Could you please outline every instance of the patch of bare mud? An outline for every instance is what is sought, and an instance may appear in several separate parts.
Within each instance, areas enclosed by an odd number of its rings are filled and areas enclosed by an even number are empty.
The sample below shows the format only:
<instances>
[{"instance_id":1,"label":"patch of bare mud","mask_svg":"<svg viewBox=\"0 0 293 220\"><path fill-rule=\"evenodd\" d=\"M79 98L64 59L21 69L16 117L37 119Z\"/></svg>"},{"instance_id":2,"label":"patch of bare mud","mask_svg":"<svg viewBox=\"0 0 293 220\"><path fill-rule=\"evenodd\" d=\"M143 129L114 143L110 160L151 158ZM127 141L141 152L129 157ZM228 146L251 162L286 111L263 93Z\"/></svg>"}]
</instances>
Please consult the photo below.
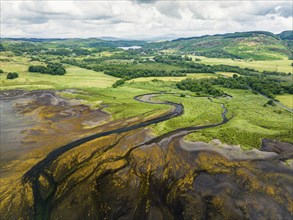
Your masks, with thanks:
<instances>
[{"instance_id":1,"label":"patch of bare mud","mask_svg":"<svg viewBox=\"0 0 293 220\"><path fill-rule=\"evenodd\" d=\"M109 115L101 110L97 109L92 110L89 106L83 105L75 100L73 101L60 98L54 91L39 91L27 92L19 90L14 90L0 93L1 102L1 112L0 116L1 122L1 162L19 158L24 156L34 149L51 148L58 147L60 144L65 143L84 135L101 125L109 119Z\"/></svg>"},{"instance_id":2,"label":"patch of bare mud","mask_svg":"<svg viewBox=\"0 0 293 220\"><path fill-rule=\"evenodd\" d=\"M211 141L210 143L200 142L192 142L181 139L179 143L181 148L187 151L209 151L216 152L221 154L225 157L230 160L241 160L262 159L266 159L276 157L277 154L273 152L267 152L261 151L257 149L249 150L244 150L238 145L231 145L223 144L218 140Z\"/></svg>"}]
</instances>

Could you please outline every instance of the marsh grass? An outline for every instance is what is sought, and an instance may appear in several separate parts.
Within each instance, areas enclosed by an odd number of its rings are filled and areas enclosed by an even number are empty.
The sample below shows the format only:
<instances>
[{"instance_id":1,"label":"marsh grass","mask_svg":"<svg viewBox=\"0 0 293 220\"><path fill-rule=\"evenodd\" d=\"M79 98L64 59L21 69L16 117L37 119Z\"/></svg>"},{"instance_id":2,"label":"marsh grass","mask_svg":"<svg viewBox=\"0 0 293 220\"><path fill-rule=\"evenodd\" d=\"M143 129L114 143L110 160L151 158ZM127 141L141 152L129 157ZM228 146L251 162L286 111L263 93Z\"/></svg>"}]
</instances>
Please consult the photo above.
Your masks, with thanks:
<instances>
[{"instance_id":1,"label":"marsh grass","mask_svg":"<svg viewBox=\"0 0 293 220\"><path fill-rule=\"evenodd\" d=\"M233 90L223 89L224 91L233 96L233 98L226 101L226 105L229 111L228 113L228 117L234 116L228 123L216 128L208 129L191 134L186 137L189 140L204 141L208 142L214 139L218 139L224 143L236 145L240 145L245 149L259 148L261 144L261 138L267 138L278 139L286 141L293 142L293 127L292 114L285 110L277 106L272 106L262 107L268 101L261 96L253 94L251 91Z\"/></svg>"}]
</instances>

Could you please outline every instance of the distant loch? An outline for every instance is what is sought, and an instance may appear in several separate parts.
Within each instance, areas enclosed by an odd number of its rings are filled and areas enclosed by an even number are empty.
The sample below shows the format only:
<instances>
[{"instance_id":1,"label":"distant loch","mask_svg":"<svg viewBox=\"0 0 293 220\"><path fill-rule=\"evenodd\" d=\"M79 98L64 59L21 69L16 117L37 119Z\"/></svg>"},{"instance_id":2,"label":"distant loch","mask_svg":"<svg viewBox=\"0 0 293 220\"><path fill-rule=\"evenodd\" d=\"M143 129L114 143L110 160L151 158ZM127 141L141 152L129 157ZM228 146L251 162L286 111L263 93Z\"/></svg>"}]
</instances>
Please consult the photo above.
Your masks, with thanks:
<instances>
[{"instance_id":1,"label":"distant loch","mask_svg":"<svg viewBox=\"0 0 293 220\"><path fill-rule=\"evenodd\" d=\"M140 46L131 46L129 47L117 47L122 49L124 50L128 50L139 49L142 47Z\"/></svg>"}]
</instances>

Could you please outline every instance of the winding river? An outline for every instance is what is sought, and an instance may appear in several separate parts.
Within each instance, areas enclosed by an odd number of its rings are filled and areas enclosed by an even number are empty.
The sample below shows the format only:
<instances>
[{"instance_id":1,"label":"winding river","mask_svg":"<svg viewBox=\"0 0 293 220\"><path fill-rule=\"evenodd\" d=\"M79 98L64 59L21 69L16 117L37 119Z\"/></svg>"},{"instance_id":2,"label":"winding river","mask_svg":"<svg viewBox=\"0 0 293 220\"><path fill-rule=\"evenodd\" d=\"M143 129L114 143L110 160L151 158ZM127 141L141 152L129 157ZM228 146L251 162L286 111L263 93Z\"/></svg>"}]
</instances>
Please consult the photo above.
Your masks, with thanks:
<instances>
[{"instance_id":1,"label":"winding river","mask_svg":"<svg viewBox=\"0 0 293 220\"><path fill-rule=\"evenodd\" d=\"M173 94L171 93L151 93L133 97L137 101L152 104L158 104L169 105L172 109L164 115L140 123L129 126L119 128L95 134L88 136L67 144L56 149L51 152L42 160L35 165L28 171L23 175L22 179L23 183L31 182L33 187L35 214L36 219L41 217L42 219L46 219L49 215L50 209L48 205L48 200L53 197L57 187L57 183L55 182L53 177L46 174L45 170L57 159L66 152L92 140L103 137L113 134L120 134L161 122L168 120L172 118L180 116L184 113L184 108L182 104L178 104L173 102L165 101L153 101L152 98L159 95L166 94ZM221 105L223 109L222 118L222 122L215 124L199 126L194 126L185 128L181 128L158 137L152 139L146 142L132 148L123 156L118 158L107 160L117 161L127 157L131 154L132 151L139 147L144 145L148 145L159 141L167 137L183 136L191 132L201 129L209 128L219 126L229 121L229 120L226 116L227 110L223 104ZM45 200L42 199L38 188L38 181L41 174L46 175L50 182L54 184L54 188L51 192L50 196Z\"/></svg>"},{"instance_id":2,"label":"winding river","mask_svg":"<svg viewBox=\"0 0 293 220\"><path fill-rule=\"evenodd\" d=\"M160 102L152 101L151 98L160 94L173 94L171 93L152 93L148 94L140 95L133 98L136 100L142 102L153 104L161 104L168 105L172 107L171 111L162 116L155 118L136 124L126 127L124 127L96 134L91 135L75 141L67 144L56 149L49 153L46 158L41 161L34 166L27 172L23 176L23 182L29 181L33 181L31 180L38 178L41 172L60 156L66 152L85 143L95 139L117 133L121 134L122 133L141 128L154 124L168 120L172 118L180 116L184 113L184 108L182 104L166 101L168 102ZM221 105L224 111L223 110L222 117L222 122L215 124L199 126L194 126L185 128L181 128L169 133L186 132L192 132L196 130L214 127L219 126L229 121L229 120L226 116L228 110L227 110L223 104ZM169 134L165 134L164 136L171 135Z\"/></svg>"}]
</instances>

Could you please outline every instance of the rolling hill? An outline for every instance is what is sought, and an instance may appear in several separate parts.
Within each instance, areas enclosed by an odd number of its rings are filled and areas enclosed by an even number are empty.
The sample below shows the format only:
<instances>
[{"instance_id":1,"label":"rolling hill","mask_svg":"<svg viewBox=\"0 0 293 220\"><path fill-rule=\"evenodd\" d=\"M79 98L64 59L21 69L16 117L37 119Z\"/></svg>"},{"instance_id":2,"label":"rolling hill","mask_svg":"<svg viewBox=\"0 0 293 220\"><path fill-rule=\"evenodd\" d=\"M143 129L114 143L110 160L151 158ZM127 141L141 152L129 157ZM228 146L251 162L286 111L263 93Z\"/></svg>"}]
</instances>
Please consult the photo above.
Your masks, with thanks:
<instances>
[{"instance_id":1,"label":"rolling hill","mask_svg":"<svg viewBox=\"0 0 293 220\"><path fill-rule=\"evenodd\" d=\"M285 31L278 35L269 32L259 31L253 31L255 32L228 33L228 34L197 37L174 39L176 40L148 44L144 46L144 48L160 50L166 50L171 49L191 53L197 55L209 57L231 58L240 59L267 60L271 60L284 59L292 57L292 41L293 31Z\"/></svg>"},{"instance_id":2,"label":"rolling hill","mask_svg":"<svg viewBox=\"0 0 293 220\"><path fill-rule=\"evenodd\" d=\"M114 49L118 47L143 46L142 50L153 50L157 51L166 50L176 51L181 54L191 54L213 58L227 58L251 60L273 60L292 59L293 55L293 31L285 31L277 35L269 32L261 31L255 31L253 32L241 32L212 35L207 35L199 37L179 38L171 41L157 42L153 42L149 43L145 41L137 40L129 40L113 39L106 40L95 38L82 39L80 38L71 38L63 39L57 38L47 39L25 38L2 38L1 42L6 50L13 49L10 47L17 44L22 48L39 46L51 48L76 48L77 46L85 48L110 48Z\"/></svg>"}]
</instances>

